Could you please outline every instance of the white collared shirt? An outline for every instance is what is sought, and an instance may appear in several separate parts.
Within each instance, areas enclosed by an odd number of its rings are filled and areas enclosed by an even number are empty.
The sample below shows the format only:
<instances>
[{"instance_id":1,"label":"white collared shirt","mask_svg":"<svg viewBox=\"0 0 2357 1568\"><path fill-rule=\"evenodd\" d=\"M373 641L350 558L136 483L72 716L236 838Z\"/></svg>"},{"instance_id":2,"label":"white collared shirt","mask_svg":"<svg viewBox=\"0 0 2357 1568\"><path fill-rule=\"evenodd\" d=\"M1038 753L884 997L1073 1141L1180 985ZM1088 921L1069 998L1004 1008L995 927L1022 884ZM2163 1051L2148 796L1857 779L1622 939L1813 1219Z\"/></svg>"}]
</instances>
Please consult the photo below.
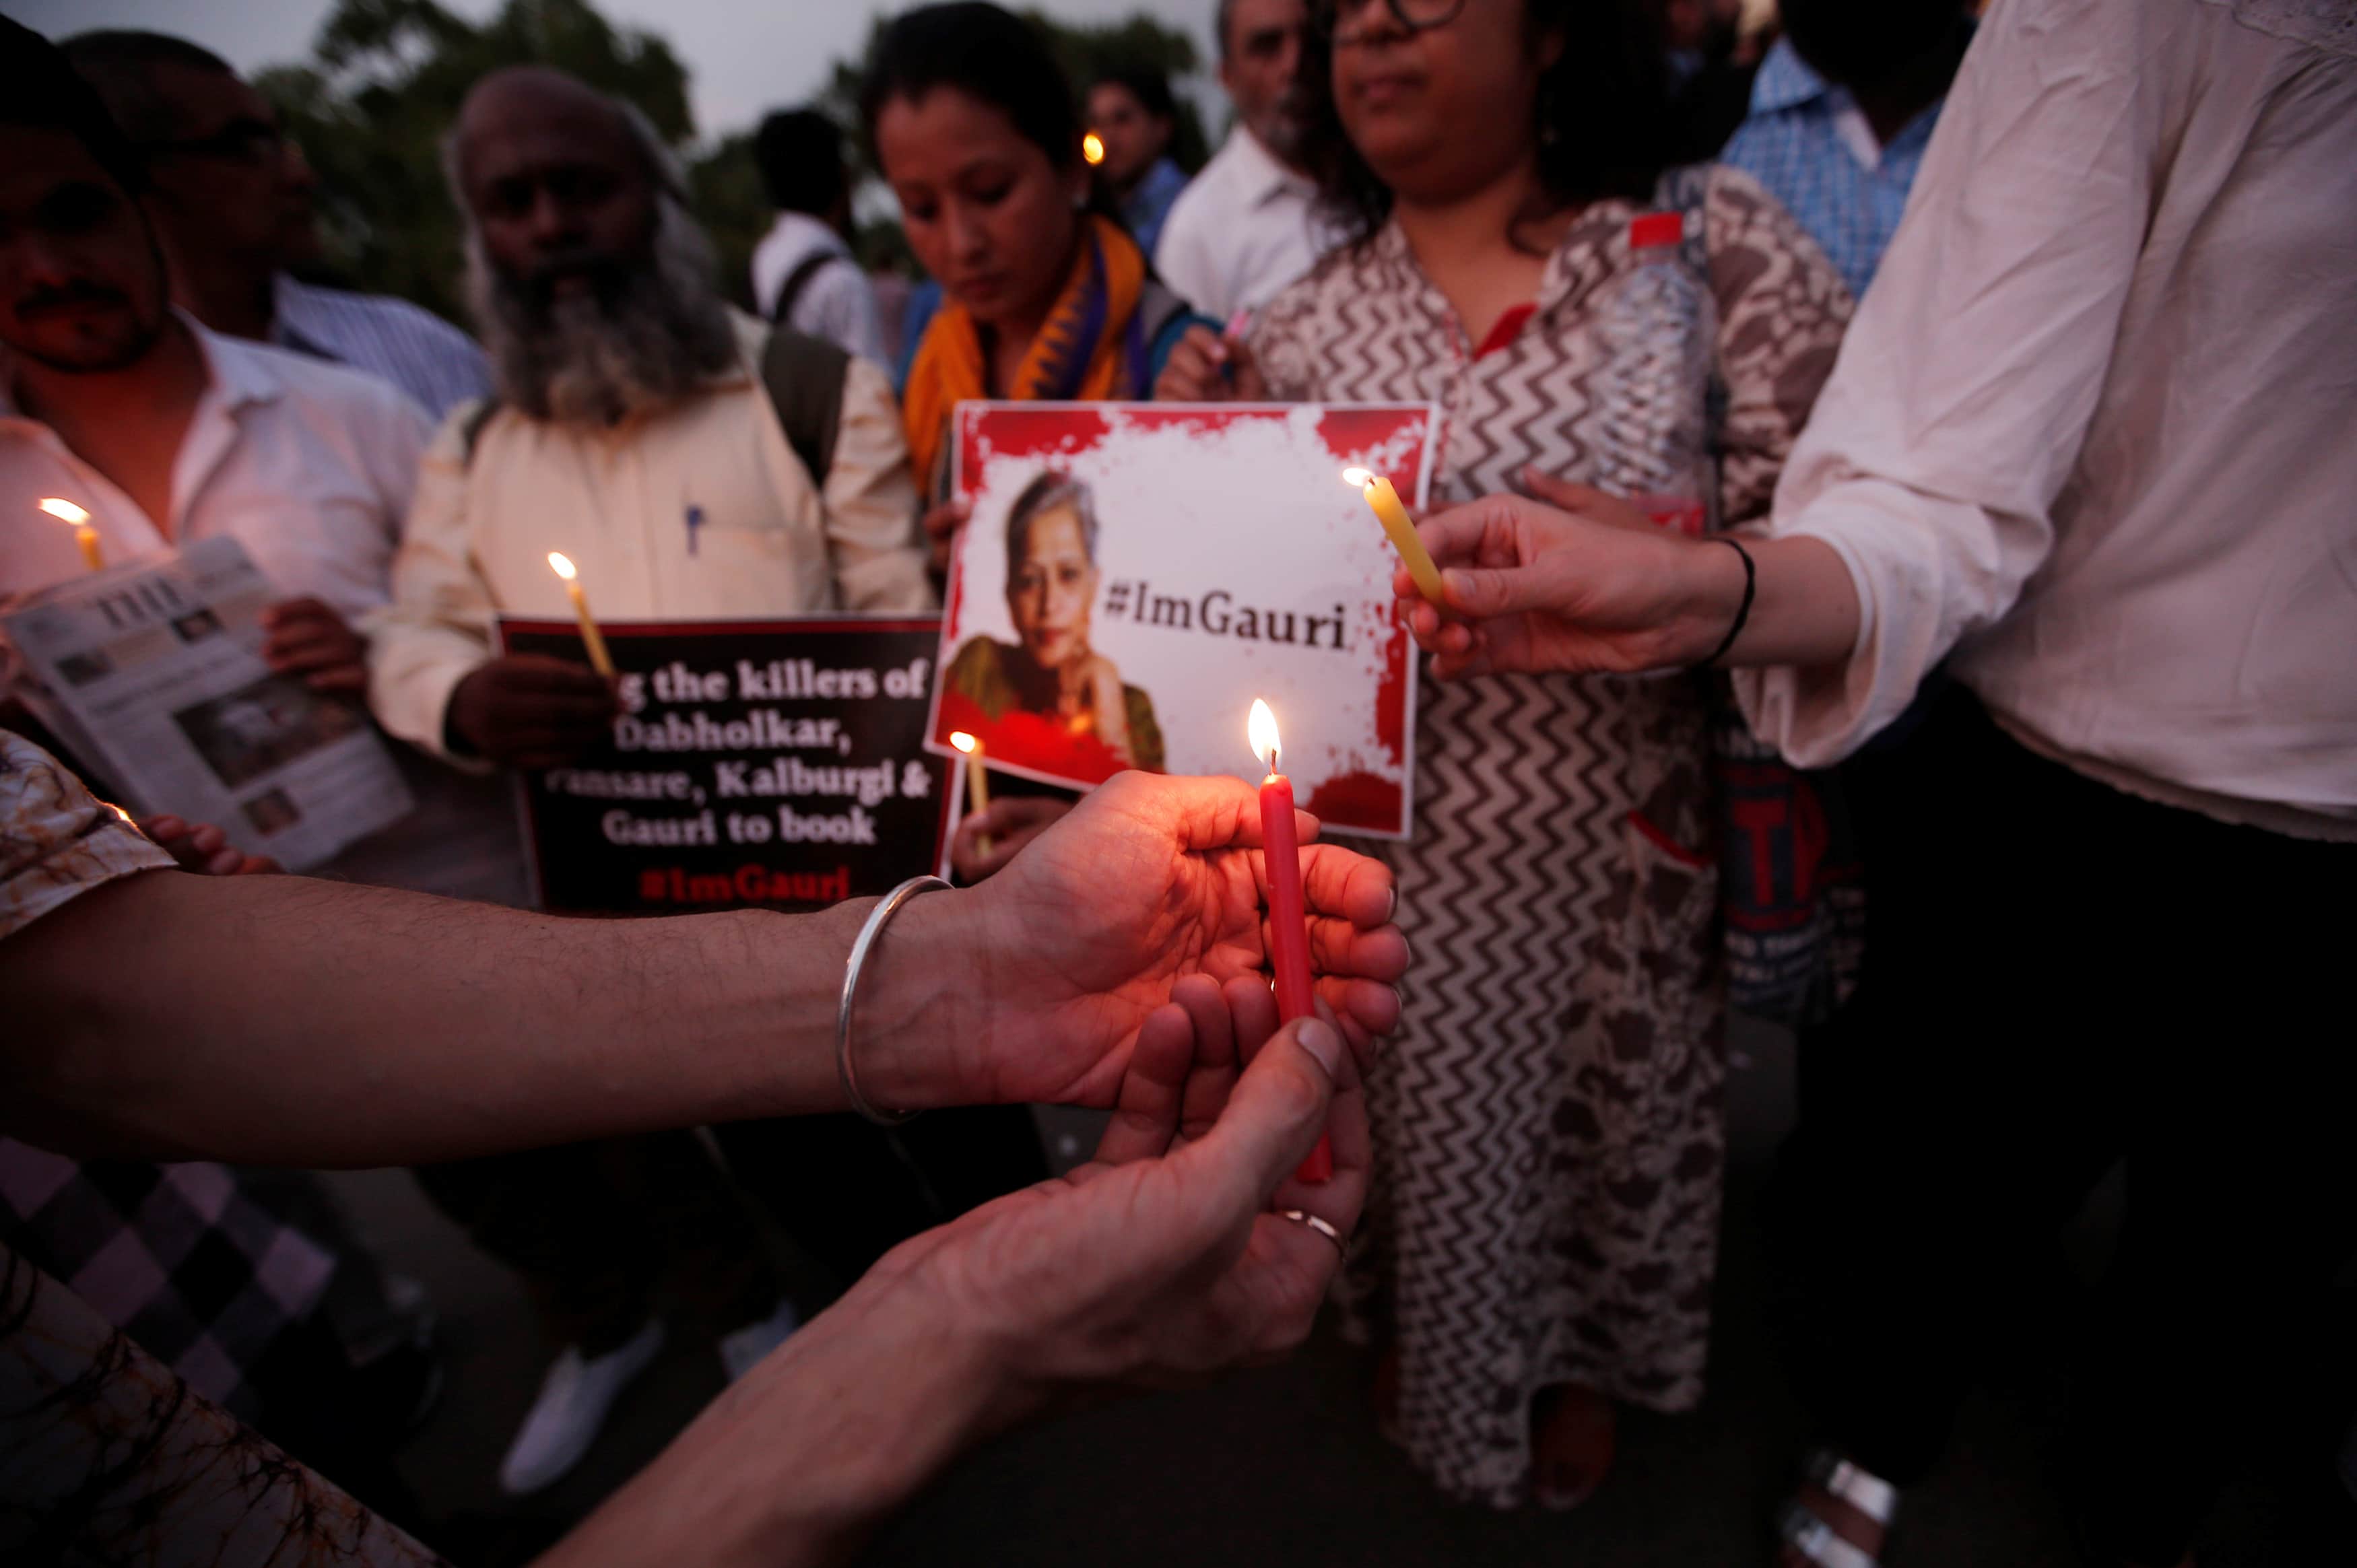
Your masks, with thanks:
<instances>
[{"instance_id":1,"label":"white collared shirt","mask_svg":"<svg viewBox=\"0 0 2357 1568\"><path fill-rule=\"evenodd\" d=\"M1852 660L1831 677L1784 670L1738 674L1737 687L1756 729L1804 767L1837 759L1897 716L1941 658L2023 744L2115 786L2244 822L2317 836L2357 837L2357 0L2051 0L1996 7L1964 60L1903 220L1781 482L1770 532L1824 539L1846 562L1865 611Z\"/></svg>"},{"instance_id":2,"label":"white collared shirt","mask_svg":"<svg viewBox=\"0 0 2357 1568\"><path fill-rule=\"evenodd\" d=\"M804 262L822 254L836 258L810 274L796 298L788 325L800 332L830 340L848 352L888 367L874 287L836 231L820 220L799 212L780 211L754 251L750 264L753 296L763 318L773 317L783 285Z\"/></svg>"},{"instance_id":3,"label":"white collared shirt","mask_svg":"<svg viewBox=\"0 0 2357 1568\"><path fill-rule=\"evenodd\" d=\"M1315 182L1280 164L1241 122L1216 155L1177 198L1165 220L1153 263L1163 282L1198 312L1225 322L1239 308L1256 309L1308 271L1338 237L1316 213Z\"/></svg>"},{"instance_id":4,"label":"white collared shirt","mask_svg":"<svg viewBox=\"0 0 2357 1568\"><path fill-rule=\"evenodd\" d=\"M425 413L393 386L367 375L266 345L220 336L183 315L204 358L209 376L173 465L171 516L157 521L0 390L0 596L40 589L84 569L71 530L36 508L41 499L59 496L88 509L109 562L122 563L165 554L183 543L218 535L234 536L264 575L286 596L317 596L350 619L386 603L392 559L433 426Z\"/></svg>"}]
</instances>

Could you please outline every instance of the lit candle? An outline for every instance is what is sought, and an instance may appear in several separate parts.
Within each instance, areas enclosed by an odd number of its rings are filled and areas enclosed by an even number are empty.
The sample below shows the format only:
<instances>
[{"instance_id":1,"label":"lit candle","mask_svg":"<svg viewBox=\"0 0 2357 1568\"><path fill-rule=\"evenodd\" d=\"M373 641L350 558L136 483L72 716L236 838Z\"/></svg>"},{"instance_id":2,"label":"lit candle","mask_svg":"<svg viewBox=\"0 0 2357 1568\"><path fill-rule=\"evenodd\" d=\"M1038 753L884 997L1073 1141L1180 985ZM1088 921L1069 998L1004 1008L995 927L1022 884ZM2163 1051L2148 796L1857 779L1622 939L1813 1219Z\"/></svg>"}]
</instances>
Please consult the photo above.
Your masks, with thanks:
<instances>
[{"instance_id":1,"label":"lit candle","mask_svg":"<svg viewBox=\"0 0 2357 1568\"><path fill-rule=\"evenodd\" d=\"M1408 570L1421 596L1437 607L1444 605L1444 592L1438 570L1419 539L1414 522L1389 479L1361 467L1346 468L1341 476L1347 483L1359 487Z\"/></svg>"},{"instance_id":2,"label":"lit candle","mask_svg":"<svg viewBox=\"0 0 2357 1568\"><path fill-rule=\"evenodd\" d=\"M1100 136L1092 132L1083 135L1082 145L1082 155L1086 163L1092 166L1102 164L1105 156L1105 147Z\"/></svg>"},{"instance_id":3,"label":"lit candle","mask_svg":"<svg viewBox=\"0 0 2357 1568\"><path fill-rule=\"evenodd\" d=\"M1270 771L1261 785L1259 799L1268 891L1271 961L1281 1021L1315 1017L1304 892L1295 818L1295 800L1290 779L1277 771L1278 733L1274 716L1265 701L1254 699L1248 722L1248 736L1254 754L1264 758ZM1307 1183L1330 1180L1332 1166L1329 1144L1324 1135L1296 1174Z\"/></svg>"},{"instance_id":4,"label":"lit candle","mask_svg":"<svg viewBox=\"0 0 2357 1568\"><path fill-rule=\"evenodd\" d=\"M951 744L964 755L967 800L966 808L968 815L979 815L989 808L989 797L982 746L976 738L967 732L952 732L950 737ZM992 840L987 833L977 835L976 844L978 853L986 856L992 853Z\"/></svg>"},{"instance_id":5,"label":"lit candle","mask_svg":"<svg viewBox=\"0 0 2357 1568\"><path fill-rule=\"evenodd\" d=\"M602 676L612 679L616 672L601 633L593 618L573 563L564 553L552 552L547 558L552 570L565 582L567 594L576 613L582 636L593 668Z\"/></svg>"},{"instance_id":6,"label":"lit candle","mask_svg":"<svg viewBox=\"0 0 2357 1568\"><path fill-rule=\"evenodd\" d=\"M94 572L104 569L105 562L96 532L90 524L90 513L83 508L69 500L58 498L48 498L38 503L40 510L74 526L78 543L88 570Z\"/></svg>"}]
</instances>

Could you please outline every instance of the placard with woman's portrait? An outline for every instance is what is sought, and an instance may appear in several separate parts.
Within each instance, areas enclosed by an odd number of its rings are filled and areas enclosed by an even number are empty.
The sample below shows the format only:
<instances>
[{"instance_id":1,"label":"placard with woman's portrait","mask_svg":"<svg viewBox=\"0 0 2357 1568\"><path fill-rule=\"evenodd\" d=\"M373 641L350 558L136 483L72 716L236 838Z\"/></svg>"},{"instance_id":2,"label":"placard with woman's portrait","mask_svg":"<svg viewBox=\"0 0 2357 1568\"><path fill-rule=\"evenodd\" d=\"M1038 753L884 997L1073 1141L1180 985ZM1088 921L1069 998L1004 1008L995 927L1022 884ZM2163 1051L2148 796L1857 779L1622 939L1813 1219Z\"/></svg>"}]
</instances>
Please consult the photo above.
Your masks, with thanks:
<instances>
[{"instance_id":1,"label":"placard with woman's portrait","mask_svg":"<svg viewBox=\"0 0 2357 1568\"><path fill-rule=\"evenodd\" d=\"M1244 730L1252 700L1265 698L1277 714L1285 745L1280 761L1303 805L1337 831L1402 836L1412 804L1415 659L1390 586L1396 559L1359 488L1340 477L1351 467L1387 476L1412 507L1422 507L1435 424L1430 405L1013 403L963 403L955 422L954 485L974 508L952 559L929 746L948 752L953 734L972 736L991 769L1085 789L1125 769L1261 778Z\"/></svg>"}]
</instances>

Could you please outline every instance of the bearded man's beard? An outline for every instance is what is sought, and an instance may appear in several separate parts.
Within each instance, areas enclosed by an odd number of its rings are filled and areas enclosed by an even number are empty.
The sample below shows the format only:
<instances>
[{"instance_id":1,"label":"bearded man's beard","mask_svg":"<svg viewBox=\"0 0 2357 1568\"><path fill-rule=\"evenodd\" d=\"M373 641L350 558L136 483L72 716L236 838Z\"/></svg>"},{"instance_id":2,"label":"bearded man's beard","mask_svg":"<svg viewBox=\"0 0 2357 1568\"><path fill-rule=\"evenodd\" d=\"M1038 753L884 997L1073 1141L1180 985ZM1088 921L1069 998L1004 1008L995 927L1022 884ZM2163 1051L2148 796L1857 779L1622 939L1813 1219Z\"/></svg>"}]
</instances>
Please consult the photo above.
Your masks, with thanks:
<instances>
[{"instance_id":1,"label":"bearded man's beard","mask_svg":"<svg viewBox=\"0 0 2357 1568\"><path fill-rule=\"evenodd\" d=\"M468 297L496 371L502 399L537 419L608 426L630 415L673 405L737 360L737 346L728 311L713 285L713 254L705 237L673 198L661 198L651 261L635 265L601 257L557 258L520 279L493 266L478 234L468 235ZM553 285L559 275L587 278L589 288L559 295Z\"/></svg>"}]
</instances>

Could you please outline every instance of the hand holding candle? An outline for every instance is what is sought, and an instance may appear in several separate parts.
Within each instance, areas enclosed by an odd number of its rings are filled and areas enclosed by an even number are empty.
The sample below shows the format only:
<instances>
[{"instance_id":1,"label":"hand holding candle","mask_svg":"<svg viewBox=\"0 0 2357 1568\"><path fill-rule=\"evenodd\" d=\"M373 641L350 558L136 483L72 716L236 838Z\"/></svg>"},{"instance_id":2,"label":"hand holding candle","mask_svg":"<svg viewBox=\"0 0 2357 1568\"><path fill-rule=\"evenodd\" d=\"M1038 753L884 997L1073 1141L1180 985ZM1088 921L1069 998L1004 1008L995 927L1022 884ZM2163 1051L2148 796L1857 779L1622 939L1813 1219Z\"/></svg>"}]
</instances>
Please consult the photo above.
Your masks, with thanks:
<instances>
[{"instance_id":1,"label":"hand holding candle","mask_svg":"<svg viewBox=\"0 0 2357 1568\"><path fill-rule=\"evenodd\" d=\"M1316 1016L1309 964L1307 919L1293 790L1289 779L1277 771L1278 735L1274 714L1264 701L1254 699L1248 722L1248 737L1254 753L1265 759L1270 770L1259 791L1270 927L1270 956L1281 1022ZM1305 1182L1321 1183L1332 1179L1332 1156L1328 1140L1323 1136L1296 1174Z\"/></svg>"},{"instance_id":2,"label":"hand holding candle","mask_svg":"<svg viewBox=\"0 0 2357 1568\"><path fill-rule=\"evenodd\" d=\"M602 635L591 615L583 587L577 580L576 570L568 557L560 553L551 552L547 557L550 566L565 583L568 596L576 613L582 636L592 667L602 676L611 680L616 672Z\"/></svg>"},{"instance_id":3,"label":"hand holding candle","mask_svg":"<svg viewBox=\"0 0 2357 1568\"><path fill-rule=\"evenodd\" d=\"M951 745L964 755L966 766L967 815L978 815L986 811L990 804L986 775L981 745L975 737L964 731L956 731L950 736ZM977 853L987 857L994 850L990 835L979 834L976 840Z\"/></svg>"},{"instance_id":4,"label":"hand holding candle","mask_svg":"<svg viewBox=\"0 0 2357 1568\"><path fill-rule=\"evenodd\" d=\"M1418 536L1415 526L1388 478L1357 467L1343 470L1343 480L1360 488L1415 583L1419 593L1437 608L1445 607L1444 591L1438 569Z\"/></svg>"},{"instance_id":5,"label":"hand holding candle","mask_svg":"<svg viewBox=\"0 0 2357 1568\"><path fill-rule=\"evenodd\" d=\"M77 542L87 569L93 572L104 570L105 561L96 532L90 524L90 512L75 503L59 498L48 498L38 503L39 510L75 527Z\"/></svg>"}]
</instances>

